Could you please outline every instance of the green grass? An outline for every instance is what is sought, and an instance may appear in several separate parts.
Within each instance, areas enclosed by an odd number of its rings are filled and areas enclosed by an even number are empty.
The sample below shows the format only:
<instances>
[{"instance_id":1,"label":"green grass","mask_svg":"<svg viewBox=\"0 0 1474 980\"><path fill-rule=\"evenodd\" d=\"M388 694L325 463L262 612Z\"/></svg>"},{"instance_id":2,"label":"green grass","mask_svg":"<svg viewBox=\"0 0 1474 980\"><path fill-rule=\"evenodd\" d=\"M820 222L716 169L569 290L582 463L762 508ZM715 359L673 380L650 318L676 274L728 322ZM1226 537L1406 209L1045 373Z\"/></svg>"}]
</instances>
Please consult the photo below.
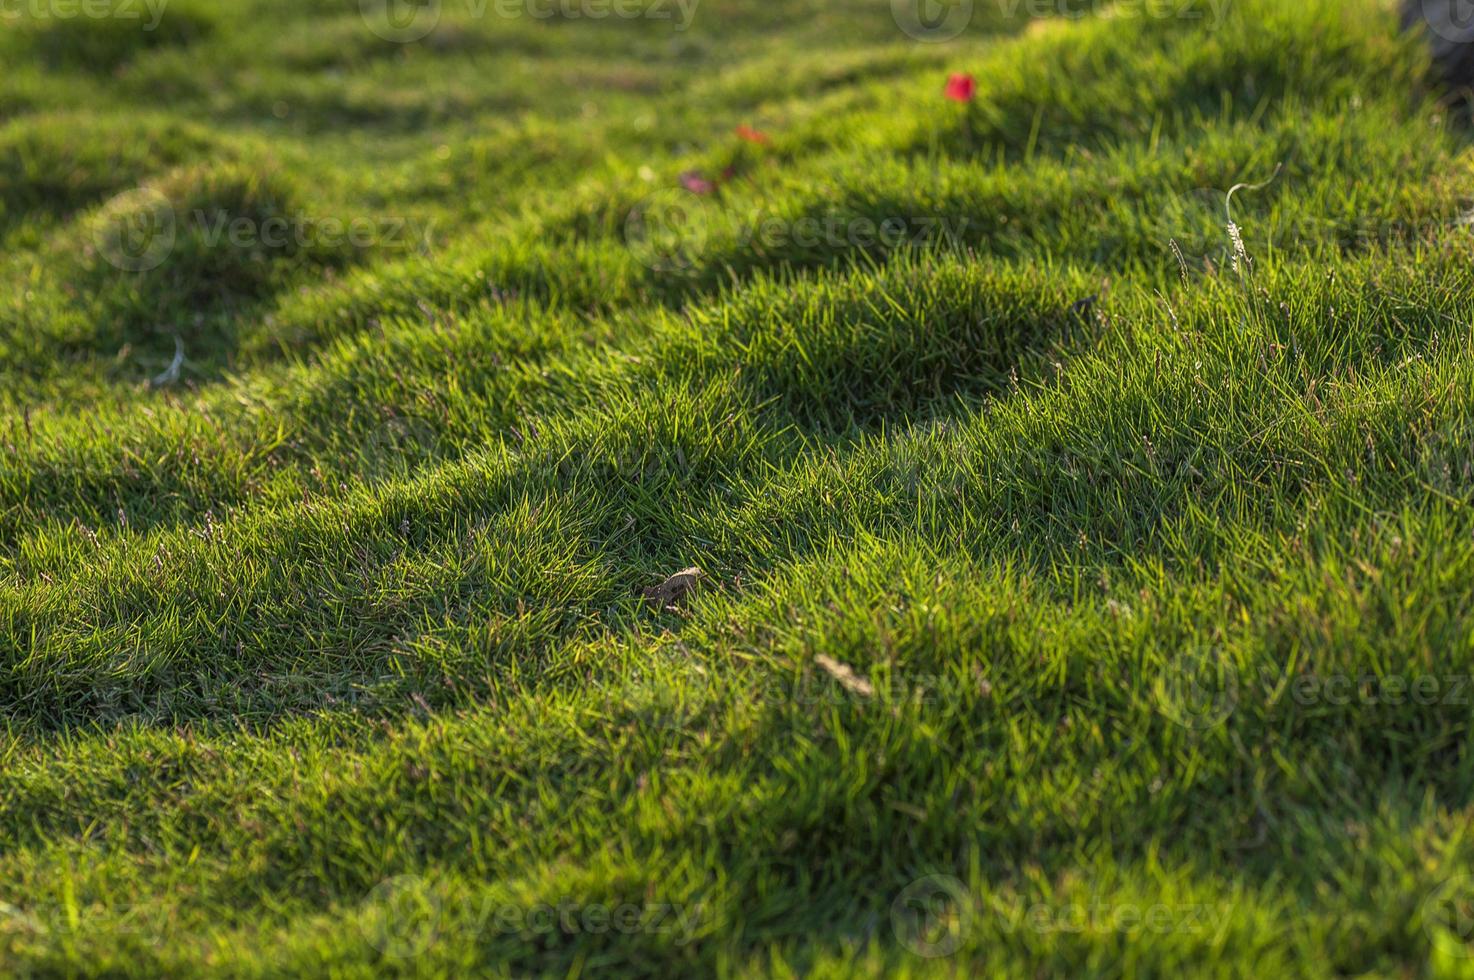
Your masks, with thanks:
<instances>
[{"instance_id":1,"label":"green grass","mask_svg":"<svg viewBox=\"0 0 1474 980\"><path fill-rule=\"evenodd\" d=\"M886 3L708 0L689 21L500 17L448 0L436 30L407 45L381 39L348 0L173 0L152 32L122 17L0 19L0 913L0 976L927 975L1474 976L1474 688L1474 290L1471 133L1428 85L1426 57L1374 0L1237 0L1219 18L1027 17L1030 5L979 4L969 31L943 45L908 39ZM679 611L654 610L640 592L693 564L704 585ZM134 232L164 215L169 247L139 253ZM942 99L946 76L977 76L973 105ZM719 185L704 197L680 188L692 170Z\"/></svg>"}]
</instances>

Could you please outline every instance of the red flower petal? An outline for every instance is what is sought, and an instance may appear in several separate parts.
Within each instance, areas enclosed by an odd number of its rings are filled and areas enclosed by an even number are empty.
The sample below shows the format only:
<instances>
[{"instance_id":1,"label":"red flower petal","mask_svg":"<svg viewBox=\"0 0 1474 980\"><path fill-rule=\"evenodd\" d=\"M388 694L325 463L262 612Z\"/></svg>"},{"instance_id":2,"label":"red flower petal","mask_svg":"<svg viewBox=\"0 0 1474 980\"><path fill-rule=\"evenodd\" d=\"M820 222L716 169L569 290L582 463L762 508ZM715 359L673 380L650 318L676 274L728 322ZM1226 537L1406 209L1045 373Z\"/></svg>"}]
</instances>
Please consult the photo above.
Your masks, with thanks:
<instances>
[{"instance_id":1,"label":"red flower petal","mask_svg":"<svg viewBox=\"0 0 1474 980\"><path fill-rule=\"evenodd\" d=\"M945 98L960 102L969 102L975 97L977 89L977 81L972 75L964 73L954 73L948 79L945 90Z\"/></svg>"},{"instance_id":2,"label":"red flower petal","mask_svg":"<svg viewBox=\"0 0 1474 980\"><path fill-rule=\"evenodd\" d=\"M753 143L765 145L771 142L770 137L765 133L747 125L743 124L736 127L735 133L741 139Z\"/></svg>"}]
</instances>

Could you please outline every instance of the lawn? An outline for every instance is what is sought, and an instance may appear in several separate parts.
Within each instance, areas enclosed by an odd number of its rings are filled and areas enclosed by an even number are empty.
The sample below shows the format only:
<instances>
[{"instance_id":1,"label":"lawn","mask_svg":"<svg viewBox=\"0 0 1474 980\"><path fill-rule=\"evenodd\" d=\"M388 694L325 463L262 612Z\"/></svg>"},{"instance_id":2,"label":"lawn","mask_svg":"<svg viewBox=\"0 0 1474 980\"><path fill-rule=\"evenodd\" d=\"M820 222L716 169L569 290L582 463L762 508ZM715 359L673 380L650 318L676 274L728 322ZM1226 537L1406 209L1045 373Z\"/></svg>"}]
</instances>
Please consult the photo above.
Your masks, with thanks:
<instances>
[{"instance_id":1,"label":"lawn","mask_svg":"<svg viewBox=\"0 0 1474 980\"><path fill-rule=\"evenodd\" d=\"M902 0L13 0L0 16L0 976L1474 976L1474 134L1385 0L978 0L928 20Z\"/></svg>"}]
</instances>

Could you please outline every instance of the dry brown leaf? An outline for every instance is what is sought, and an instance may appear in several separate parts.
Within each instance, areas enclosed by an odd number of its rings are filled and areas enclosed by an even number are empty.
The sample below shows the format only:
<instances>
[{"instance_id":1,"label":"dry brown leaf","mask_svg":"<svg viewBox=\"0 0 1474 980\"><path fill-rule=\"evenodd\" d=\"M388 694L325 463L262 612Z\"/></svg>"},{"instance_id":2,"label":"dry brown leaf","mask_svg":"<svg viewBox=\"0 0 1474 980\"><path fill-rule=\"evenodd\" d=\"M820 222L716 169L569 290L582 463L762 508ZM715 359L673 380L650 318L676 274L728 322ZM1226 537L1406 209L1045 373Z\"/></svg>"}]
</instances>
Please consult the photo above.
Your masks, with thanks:
<instances>
[{"instance_id":1,"label":"dry brown leaf","mask_svg":"<svg viewBox=\"0 0 1474 980\"><path fill-rule=\"evenodd\" d=\"M815 657L815 663L848 691L856 695L868 698L874 695L874 689L869 681L861 677L850 667L824 654L820 654Z\"/></svg>"},{"instance_id":2,"label":"dry brown leaf","mask_svg":"<svg viewBox=\"0 0 1474 980\"><path fill-rule=\"evenodd\" d=\"M644 590L644 597L658 609L675 610L688 595L693 592L704 575L699 567L692 566L673 574L662 583Z\"/></svg>"}]
</instances>

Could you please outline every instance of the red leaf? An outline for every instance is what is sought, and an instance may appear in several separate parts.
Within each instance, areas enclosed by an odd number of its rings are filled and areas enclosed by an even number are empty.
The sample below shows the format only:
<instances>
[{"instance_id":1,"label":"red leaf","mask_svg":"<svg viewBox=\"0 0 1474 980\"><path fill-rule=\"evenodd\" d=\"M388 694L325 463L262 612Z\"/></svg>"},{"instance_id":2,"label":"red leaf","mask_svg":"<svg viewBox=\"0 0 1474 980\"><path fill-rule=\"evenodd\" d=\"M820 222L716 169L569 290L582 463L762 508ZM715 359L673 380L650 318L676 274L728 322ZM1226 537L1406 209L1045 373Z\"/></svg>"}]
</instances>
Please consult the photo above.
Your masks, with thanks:
<instances>
[{"instance_id":1,"label":"red leaf","mask_svg":"<svg viewBox=\"0 0 1474 980\"><path fill-rule=\"evenodd\" d=\"M735 132L738 137L745 141L757 144L766 145L771 142L770 137L765 133L747 125L743 124L736 127Z\"/></svg>"}]
</instances>

